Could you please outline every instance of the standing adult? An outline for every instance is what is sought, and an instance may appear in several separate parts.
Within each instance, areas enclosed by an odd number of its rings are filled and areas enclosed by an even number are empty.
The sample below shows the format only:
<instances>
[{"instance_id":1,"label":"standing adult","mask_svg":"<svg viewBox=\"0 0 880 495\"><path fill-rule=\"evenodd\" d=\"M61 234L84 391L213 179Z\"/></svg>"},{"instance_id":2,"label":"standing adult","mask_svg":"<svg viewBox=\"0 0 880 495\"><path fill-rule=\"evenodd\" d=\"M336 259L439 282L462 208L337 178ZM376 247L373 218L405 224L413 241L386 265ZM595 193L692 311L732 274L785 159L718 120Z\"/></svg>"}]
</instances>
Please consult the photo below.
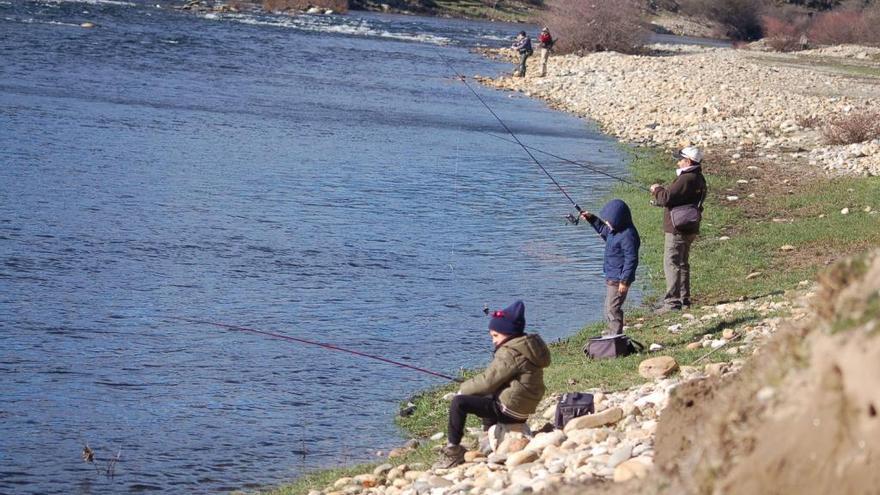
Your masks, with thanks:
<instances>
[{"instance_id":1,"label":"standing adult","mask_svg":"<svg viewBox=\"0 0 880 495\"><path fill-rule=\"evenodd\" d=\"M655 206L665 207L663 225L665 234L664 251L664 271L667 289L662 306L656 312L661 313L689 308L691 304L689 255L691 246L699 231L702 210L707 190L707 185L701 166L703 155L697 147L685 147L673 155L677 158L676 167L677 178L667 187L655 183L649 187Z\"/></svg>"},{"instance_id":2,"label":"standing adult","mask_svg":"<svg viewBox=\"0 0 880 495\"><path fill-rule=\"evenodd\" d=\"M526 62L529 56L533 55L533 50L530 37L526 33L525 31L521 31L516 38L512 46L513 49L517 50L519 57L519 63L514 71L513 75L519 77L525 77L526 73Z\"/></svg>"},{"instance_id":3,"label":"standing adult","mask_svg":"<svg viewBox=\"0 0 880 495\"><path fill-rule=\"evenodd\" d=\"M540 76L542 77L546 76L546 69L549 56L555 42L548 27L544 27L541 32L538 39L539 41L539 46L541 50L540 56L541 64L541 69Z\"/></svg>"}]
</instances>

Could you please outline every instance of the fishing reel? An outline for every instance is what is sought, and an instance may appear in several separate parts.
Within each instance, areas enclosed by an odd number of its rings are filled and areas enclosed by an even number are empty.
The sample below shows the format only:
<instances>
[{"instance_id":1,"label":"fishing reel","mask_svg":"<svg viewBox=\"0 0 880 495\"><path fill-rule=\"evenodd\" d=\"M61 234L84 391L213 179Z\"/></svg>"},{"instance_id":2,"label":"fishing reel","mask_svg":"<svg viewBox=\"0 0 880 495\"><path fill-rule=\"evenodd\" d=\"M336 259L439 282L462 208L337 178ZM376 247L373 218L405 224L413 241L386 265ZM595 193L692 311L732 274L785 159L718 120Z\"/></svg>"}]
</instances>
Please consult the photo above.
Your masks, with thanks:
<instances>
[{"instance_id":1,"label":"fishing reel","mask_svg":"<svg viewBox=\"0 0 880 495\"><path fill-rule=\"evenodd\" d=\"M572 225L578 225L580 221L580 217L569 213L565 216L566 222Z\"/></svg>"}]
</instances>

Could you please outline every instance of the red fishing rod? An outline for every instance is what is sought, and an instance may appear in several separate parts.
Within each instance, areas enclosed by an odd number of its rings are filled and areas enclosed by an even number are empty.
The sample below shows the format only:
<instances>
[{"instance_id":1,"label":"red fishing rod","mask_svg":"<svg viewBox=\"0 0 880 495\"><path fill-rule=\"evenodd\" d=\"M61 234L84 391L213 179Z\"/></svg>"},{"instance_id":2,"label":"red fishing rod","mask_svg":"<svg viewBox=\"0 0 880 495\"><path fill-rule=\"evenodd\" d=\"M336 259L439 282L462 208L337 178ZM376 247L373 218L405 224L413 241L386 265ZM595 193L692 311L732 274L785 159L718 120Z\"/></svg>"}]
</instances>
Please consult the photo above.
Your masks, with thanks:
<instances>
[{"instance_id":1,"label":"red fishing rod","mask_svg":"<svg viewBox=\"0 0 880 495\"><path fill-rule=\"evenodd\" d=\"M208 325L229 330L251 333L289 341L321 347L327 349L344 352L367 358L376 360L436 376L456 382L462 382L462 379L396 361L362 352L344 348L329 344L312 341L283 334L270 332L241 326L203 320L182 317L168 316L169 319L182 321L191 323Z\"/></svg>"}]
</instances>

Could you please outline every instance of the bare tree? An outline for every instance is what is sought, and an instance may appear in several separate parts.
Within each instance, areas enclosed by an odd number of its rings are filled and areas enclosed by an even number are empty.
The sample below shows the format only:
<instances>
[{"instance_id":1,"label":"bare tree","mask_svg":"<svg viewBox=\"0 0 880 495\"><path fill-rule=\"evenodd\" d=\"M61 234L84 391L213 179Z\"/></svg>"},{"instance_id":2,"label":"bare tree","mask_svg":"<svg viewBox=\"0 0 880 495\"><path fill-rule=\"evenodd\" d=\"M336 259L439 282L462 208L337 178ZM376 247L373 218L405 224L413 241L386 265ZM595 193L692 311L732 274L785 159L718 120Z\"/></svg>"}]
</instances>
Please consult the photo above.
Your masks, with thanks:
<instances>
[{"instance_id":1,"label":"bare tree","mask_svg":"<svg viewBox=\"0 0 880 495\"><path fill-rule=\"evenodd\" d=\"M554 0L549 3L549 10L539 19L545 26L549 27L557 41L554 47L558 53L579 53L599 51L615 51L623 53L633 53L639 51L647 37L648 31L642 22L640 3L636 0Z\"/></svg>"}]
</instances>

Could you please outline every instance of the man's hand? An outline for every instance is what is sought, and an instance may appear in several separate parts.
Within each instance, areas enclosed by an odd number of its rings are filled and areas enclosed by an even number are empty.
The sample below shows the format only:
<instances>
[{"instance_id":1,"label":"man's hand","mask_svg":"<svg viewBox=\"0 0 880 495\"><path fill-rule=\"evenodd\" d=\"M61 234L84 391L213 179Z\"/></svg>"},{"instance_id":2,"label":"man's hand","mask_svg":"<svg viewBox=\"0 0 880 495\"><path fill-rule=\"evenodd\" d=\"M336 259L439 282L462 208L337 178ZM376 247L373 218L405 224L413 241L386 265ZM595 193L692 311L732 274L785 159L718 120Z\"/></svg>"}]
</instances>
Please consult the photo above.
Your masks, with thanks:
<instances>
[{"instance_id":1,"label":"man's hand","mask_svg":"<svg viewBox=\"0 0 880 495\"><path fill-rule=\"evenodd\" d=\"M622 295L626 295L627 294L629 289L629 285L623 282L620 282L618 286L618 293Z\"/></svg>"},{"instance_id":2,"label":"man's hand","mask_svg":"<svg viewBox=\"0 0 880 495\"><path fill-rule=\"evenodd\" d=\"M662 187L660 184L653 184L650 186L650 190L651 194L655 194L658 189Z\"/></svg>"},{"instance_id":3,"label":"man's hand","mask_svg":"<svg viewBox=\"0 0 880 495\"><path fill-rule=\"evenodd\" d=\"M593 215L588 211L586 210L584 210L580 212L580 217L588 221L592 218Z\"/></svg>"}]
</instances>

